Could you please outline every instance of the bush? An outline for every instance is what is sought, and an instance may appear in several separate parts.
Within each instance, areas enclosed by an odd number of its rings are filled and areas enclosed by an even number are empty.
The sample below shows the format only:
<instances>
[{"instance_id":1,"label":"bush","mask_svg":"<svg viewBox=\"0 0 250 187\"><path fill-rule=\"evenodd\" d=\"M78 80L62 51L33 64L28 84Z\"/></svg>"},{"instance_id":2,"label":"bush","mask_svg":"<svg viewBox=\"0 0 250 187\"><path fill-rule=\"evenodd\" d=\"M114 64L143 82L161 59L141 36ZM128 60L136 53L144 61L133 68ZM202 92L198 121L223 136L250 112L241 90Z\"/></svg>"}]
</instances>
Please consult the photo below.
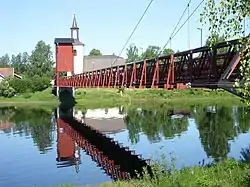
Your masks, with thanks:
<instances>
[{"instance_id":1,"label":"bush","mask_svg":"<svg viewBox=\"0 0 250 187\"><path fill-rule=\"evenodd\" d=\"M31 78L25 78L21 79L13 78L8 79L9 84L16 92L17 93L21 94L24 93L29 93L33 92L33 93L38 91L42 91L46 89L50 86L50 79L46 77L43 77L35 76Z\"/></svg>"},{"instance_id":2,"label":"bush","mask_svg":"<svg viewBox=\"0 0 250 187\"><path fill-rule=\"evenodd\" d=\"M9 84L6 80L2 80L0 84L0 96L4 97L8 97L9 98L14 96L16 92L15 91Z\"/></svg>"},{"instance_id":3,"label":"bush","mask_svg":"<svg viewBox=\"0 0 250 187\"><path fill-rule=\"evenodd\" d=\"M32 92L42 91L48 88L49 86L50 88L50 78L46 77L33 76L31 84Z\"/></svg>"},{"instance_id":4,"label":"bush","mask_svg":"<svg viewBox=\"0 0 250 187\"><path fill-rule=\"evenodd\" d=\"M6 80L8 81L8 82L11 87L15 89L14 90L17 92L15 93L23 93L30 92L31 90L31 83L30 79L28 79L24 78L24 79L11 78Z\"/></svg>"}]
</instances>

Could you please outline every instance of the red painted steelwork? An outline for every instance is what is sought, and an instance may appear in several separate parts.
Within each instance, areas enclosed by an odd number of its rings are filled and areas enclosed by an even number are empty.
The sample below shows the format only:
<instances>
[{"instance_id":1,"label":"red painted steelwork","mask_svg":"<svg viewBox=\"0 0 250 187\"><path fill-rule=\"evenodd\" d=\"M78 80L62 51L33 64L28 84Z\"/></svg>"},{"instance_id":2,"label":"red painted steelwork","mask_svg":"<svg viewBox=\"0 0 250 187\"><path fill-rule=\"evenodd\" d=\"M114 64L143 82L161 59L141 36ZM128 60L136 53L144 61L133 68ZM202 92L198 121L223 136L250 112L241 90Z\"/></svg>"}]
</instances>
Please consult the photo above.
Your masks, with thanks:
<instances>
[{"instance_id":1,"label":"red painted steelwork","mask_svg":"<svg viewBox=\"0 0 250 187\"><path fill-rule=\"evenodd\" d=\"M227 42L219 43L212 48L204 47L186 51L170 55L162 56L156 59L149 59L128 64L121 66L115 66L111 68L103 69L91 72L87 72L69 77L59 77L57 86L84 88L97 87L114 88L118 87L141 88L163 88L167 89L178 88L184 88L186 83L191 83L193 87L216 87L223 73L229 65L236 53L236 47L238 43L238 40L233 40ZM234 72L229 79L233 83L239 74L239 65L233 69L237 72ZM228 52L221 52L222 50Z\"/></svg>"}]
</instances>

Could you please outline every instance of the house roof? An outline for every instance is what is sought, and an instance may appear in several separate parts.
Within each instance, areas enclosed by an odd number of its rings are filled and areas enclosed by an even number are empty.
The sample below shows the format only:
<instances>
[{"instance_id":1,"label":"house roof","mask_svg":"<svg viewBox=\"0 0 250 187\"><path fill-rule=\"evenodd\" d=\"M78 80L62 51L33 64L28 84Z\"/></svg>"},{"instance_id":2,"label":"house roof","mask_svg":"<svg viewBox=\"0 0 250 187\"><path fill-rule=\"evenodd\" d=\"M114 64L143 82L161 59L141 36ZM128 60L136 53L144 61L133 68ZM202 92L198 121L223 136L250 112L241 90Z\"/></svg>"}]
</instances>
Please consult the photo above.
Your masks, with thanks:
<instances>
[{"instance_id":1,"label":"house roof","mask_svg":"<svg viewBox=\"0 0 250 187\"><path fill-rule=\"evenodd\" d=\"M84 72L96 70L103 69L111 67L111 65L114 66L121 65L125 65L126 61L124 58L114 55L103 55L101 56L85 56L83 60L83 68ZM116 63L115 61L116 59Z\"/></svg>"},{"instance_id":2,"label":"house roof","mask_svg":"<svg viewBox=\"0 0 250 187\"><path fill-rule=\"evenodd\" d=\"M0 73L3 77L7 78L8 77L14 77L14 68L0 68Z\"/></svg>"},{"instance_id":3,"label":"house roof","mask_svg":"<svg viewBox=\"0 0 250 187\"><path fill-rule=\"evenodd\" d=\"M55 38L54 43L55 44L73 44L75 42L74 39L70 38Z\"/></svg>"},{"instance_id":4,"label":"house roof","mask_svg":"<svg viewBox=\"0 0 250 187\"><path fill-rule=\"evenodd\" d=\"M13 77L18 77L16 78L22 79L22 76L19 75L14 72L14 68L0 68L0 77L4 78Z\"/></svg>"}]
</instances>

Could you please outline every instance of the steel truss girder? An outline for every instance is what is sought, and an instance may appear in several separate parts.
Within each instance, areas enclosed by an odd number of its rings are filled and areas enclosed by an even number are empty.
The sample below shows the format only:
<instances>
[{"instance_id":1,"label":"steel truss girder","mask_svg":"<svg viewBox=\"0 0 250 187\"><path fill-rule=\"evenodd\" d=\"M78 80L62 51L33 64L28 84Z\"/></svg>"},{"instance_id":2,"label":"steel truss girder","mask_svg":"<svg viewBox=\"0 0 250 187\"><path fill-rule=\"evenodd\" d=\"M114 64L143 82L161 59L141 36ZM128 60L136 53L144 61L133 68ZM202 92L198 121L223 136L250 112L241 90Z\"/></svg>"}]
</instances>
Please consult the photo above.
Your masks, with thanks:
<instances>
[{"instance_id":1,"label":"steel truss girder","mask_svg":"<svg viewBox=\"0 0 250 187\"><path fill-rule=\"evenodd\" d=\"M144 59L146 60L130 63L125 65L115 66L108 68L84 73L67 77L57 77L56 85L65 87L88 88L102 87L105 88L116 88L120 87L135 88L163 88L168 89L177 88L179 84L191 83L192 87L206 87L217 88L221 77L236 54L238 42L238 40L229 41L220 43L211 48L203 47L185 51L169 55L163 55L156 59ZM239 75L239 64L233 68L234 72L228 80L231 82L235 80Z\"/></svg>"}]
</instances>

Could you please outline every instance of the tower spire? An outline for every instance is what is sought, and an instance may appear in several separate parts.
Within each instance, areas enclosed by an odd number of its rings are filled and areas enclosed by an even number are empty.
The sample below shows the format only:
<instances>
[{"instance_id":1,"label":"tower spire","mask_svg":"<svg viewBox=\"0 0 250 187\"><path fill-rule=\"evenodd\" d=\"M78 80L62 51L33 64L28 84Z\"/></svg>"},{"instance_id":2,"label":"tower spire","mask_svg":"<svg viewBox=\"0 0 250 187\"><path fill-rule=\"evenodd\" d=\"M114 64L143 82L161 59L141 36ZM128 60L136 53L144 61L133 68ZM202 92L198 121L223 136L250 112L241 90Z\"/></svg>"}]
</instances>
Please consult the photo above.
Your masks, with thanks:
<instances>
[{"instance_id":1,"label":"tower spire","mask_svg":"<svg viewBox=\"0 0 250 187\"><path fill-rule=\"evenodd\" d=\"M77 23L75 13L73 15L73 21L71 29L79 29L77 25Z\"/></svg>"},{"instance_id":2,"label":"tower spire","mask_svg":"<svg viewBox=\"0 0 250 187\"><path fill-rule=\"evenodd\" d=\"M73 18L72 27L70 28L71 30L71 38L75 39L75 40L79 41L79 29L77 25L77 23L75 13L73 14Z\"/></svg>"}]
</instances>

